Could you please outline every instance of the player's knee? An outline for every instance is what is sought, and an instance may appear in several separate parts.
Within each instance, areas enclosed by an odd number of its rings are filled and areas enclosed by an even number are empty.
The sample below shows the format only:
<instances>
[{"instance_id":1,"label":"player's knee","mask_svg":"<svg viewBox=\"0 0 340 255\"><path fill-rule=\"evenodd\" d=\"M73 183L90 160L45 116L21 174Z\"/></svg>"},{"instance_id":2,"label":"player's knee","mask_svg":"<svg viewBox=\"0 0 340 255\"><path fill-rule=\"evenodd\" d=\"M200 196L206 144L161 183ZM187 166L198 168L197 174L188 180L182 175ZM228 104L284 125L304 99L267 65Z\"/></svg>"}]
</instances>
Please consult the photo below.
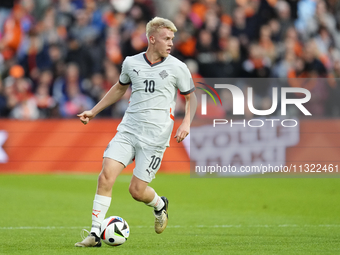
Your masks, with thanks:
<instances>
[{"instance_id":1,"label":"player's knee","mask_svg":"<svg viewBox=\"0 0 340 255\"><path fill-rule=\"evenodd\" d=\"M108 187L112 187L114 183L116 178L114 177L116 176L113 176L104 171L103 171L99 174L98 181L99 185L108 186Z\"/></svg>"},{"instance_id":2,"label":"player's knee","mask_svg":"<svg viewBox=\"0 0 340 255\"><path fill-rule=\"evenodd\" d=\"M129 187L129 191L131 195L134 199L138 201L142 201L143 196L143 192L136 187L137 186L130 185Z\"/></svg>"}]
</instances>

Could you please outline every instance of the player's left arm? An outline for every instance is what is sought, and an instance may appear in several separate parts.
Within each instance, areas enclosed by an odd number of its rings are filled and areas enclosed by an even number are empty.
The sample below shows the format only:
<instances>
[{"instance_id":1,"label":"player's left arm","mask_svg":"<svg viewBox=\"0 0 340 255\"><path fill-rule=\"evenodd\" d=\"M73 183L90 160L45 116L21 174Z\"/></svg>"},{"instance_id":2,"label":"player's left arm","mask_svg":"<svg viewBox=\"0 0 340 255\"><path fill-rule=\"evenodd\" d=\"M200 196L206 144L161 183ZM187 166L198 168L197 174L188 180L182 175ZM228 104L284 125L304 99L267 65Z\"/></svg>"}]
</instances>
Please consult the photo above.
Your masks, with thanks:
<instances>
[{"instance_id":1,"label":"player's left arm","mask_svg":"<svg viewBox=\"0 0 340 255\"><path fill-rule=\"evenodd\" d=\"M179 143L184 140L185 137L189 134L190 130L190 125L194 117L197 107L197 100L196 96L194 92L191 93L186 95L184 95L186 101L185 108L185 115L182 123L177 130L175 137L178 143Z\"/></svg>"}]
</instances>

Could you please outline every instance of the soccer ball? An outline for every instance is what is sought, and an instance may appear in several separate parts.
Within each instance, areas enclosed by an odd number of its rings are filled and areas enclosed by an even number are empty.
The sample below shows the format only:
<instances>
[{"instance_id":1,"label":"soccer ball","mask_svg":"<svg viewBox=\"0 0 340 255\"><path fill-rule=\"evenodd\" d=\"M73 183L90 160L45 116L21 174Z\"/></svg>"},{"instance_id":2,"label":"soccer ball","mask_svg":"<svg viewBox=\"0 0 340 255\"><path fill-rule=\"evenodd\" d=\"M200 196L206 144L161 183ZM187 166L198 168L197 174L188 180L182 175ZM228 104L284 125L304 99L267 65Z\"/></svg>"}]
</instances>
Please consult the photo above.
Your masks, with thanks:
<instances>
[{"instance_id":1,"label":"soccer ball","mask_svg":"<svg viewBox=\"0 0 340 255\"><path fill-rule=\"evenodd\" d=\"M104 220L101 226L101 233L100 235L102 240L107 244L113 246L117 246L123 244L127 239L129 237L130 231L129 227L126 221L122 218L118 216L110 216Z\"/></svg>"}]
</instances>

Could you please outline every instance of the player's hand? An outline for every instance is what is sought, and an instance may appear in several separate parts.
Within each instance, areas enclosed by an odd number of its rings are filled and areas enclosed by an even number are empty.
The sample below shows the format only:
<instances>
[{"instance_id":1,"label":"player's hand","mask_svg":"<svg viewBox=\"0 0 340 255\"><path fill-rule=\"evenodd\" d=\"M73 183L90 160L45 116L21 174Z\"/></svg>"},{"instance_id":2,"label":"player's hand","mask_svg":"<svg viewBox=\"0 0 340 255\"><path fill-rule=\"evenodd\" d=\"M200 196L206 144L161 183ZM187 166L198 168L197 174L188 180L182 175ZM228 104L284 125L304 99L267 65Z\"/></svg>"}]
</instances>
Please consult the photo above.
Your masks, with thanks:
<instances>
[{"instance_id":1,"label":"player's hand","mask_svg":"<svg viewBox=\"0 0 340 255\"><path fill-rule=\"evenodd\" d=\"M178 143L179 143L185 139L185 138L189 133L190 129L190 125L185 123L182 123L177 130L176 135L174 137Z\"/></svg>"},{"instance_id":2,"label":"player's hand","mask_svg":"<svg viewBox=\"0 0 340 255\"><path fill-rule=\"evenodd\" d=\"M89 111L85 111L77 115L80 119L81 122L85 125L92 119L95 117L95 116L91 110Z\"/></svg>"}]
</instances>

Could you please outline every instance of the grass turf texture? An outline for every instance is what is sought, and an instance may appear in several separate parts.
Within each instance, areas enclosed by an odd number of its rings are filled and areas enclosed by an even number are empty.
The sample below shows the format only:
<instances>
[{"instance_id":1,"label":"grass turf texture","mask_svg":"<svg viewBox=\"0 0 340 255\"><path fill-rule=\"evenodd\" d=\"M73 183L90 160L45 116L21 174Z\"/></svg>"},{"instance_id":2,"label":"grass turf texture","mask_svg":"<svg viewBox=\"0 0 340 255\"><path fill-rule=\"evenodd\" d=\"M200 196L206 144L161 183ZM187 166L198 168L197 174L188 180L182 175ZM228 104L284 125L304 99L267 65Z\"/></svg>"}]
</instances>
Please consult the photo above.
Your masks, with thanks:
<instances>
[{"instance_id":1,"label":"grass turf texture","mask_svg":"<svg viewBox=\"0 0 340 255\"><path fill-rule=\"evenodd\" d=\"M0 232L0 254L186 254L340 254L340 202L340 179L272 179L266 178L194 179L186 175L160 175L151 183L160 195L166 195L169 200L169 226L161 235L154 234L152 209L133 200L128 193L128 187L131 176L120 175L113 189L114 197L107 216L118 215L126 219L130 226L131 234L124 246L112 247L103 244L102 248L75 248L74 243L81 240L79 233L84 226L90 230L92 203L96 186L96 175L4 175L0 176L0 199L1 203Z\"/></svg>"}]
</instances>

